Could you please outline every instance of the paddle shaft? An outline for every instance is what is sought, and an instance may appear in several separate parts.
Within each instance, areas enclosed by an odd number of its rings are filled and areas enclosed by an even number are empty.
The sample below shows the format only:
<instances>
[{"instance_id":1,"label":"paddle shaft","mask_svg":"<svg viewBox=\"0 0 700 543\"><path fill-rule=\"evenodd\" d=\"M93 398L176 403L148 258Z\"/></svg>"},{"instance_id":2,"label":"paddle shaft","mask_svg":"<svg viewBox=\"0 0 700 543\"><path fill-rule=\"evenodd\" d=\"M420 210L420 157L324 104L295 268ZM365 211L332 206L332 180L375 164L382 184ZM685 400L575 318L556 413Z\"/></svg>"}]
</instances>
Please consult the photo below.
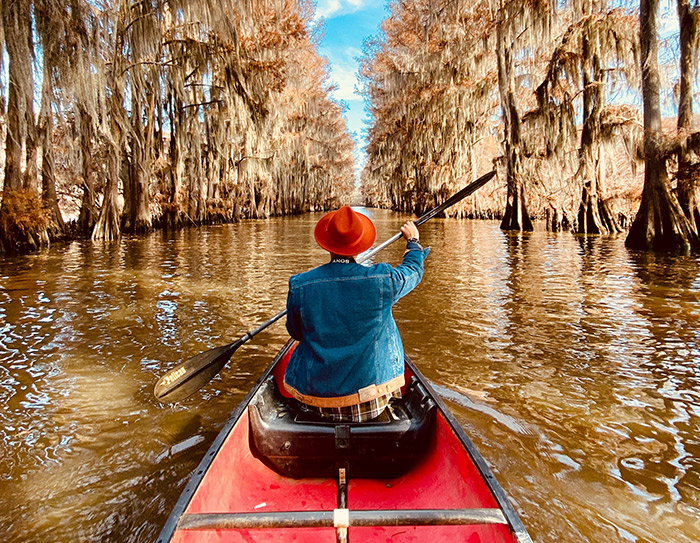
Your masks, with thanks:
<instances>
[{"instance_id":1,"label":"paddle shaft","mask_svg":"<svg viewBox=\"0 0 700 543\"><path fill-rule=\"evenodd\" d=\"M491 171L456 193L443 203L429 211L413 222L418 227L477 190L487 183L497 172ZM369 259L382 250L402 237L402 232L399 232L390 238L376 247L365 253L356 260L359 264Z\"/></svg>"},{"instance_id":2,"label":"paddle shaft","mask_svg":"<svg viewBox=\"0 0 700 543\"><path fill-rule=\"evenodd\" d=\"M165 374L155 385L154 394L160 401L178 401L188 396L203 386L219 372L238 348L259 333L286 315L286 308L254 329L249 331L232 343L201 353L187 360ZM484 175L449 198L445 202L424 214L414 222L416 226L420 226L443 211L477 190L495 176L496 172L492 171ZM362 263L402 237L403 233L399 232L383 243L358 257L357 263Z\"/></svg>"},{"instance_id":3,"label":"paddle shaft","mask_svg":"<svg viewBox=\"0 0 700 543\"><path fill-rule=\"evenodd\" d=\"M440 205L427 212L416 220L413 223L418 227L480 188L493 178L497 172L491 171L456 193ZM286 315L287 310L286 308L253 330L248 332L234 343L242 344L250 339ZM404 235L400 231L379 245L360 256L355 260L358 264L366 261L385 248L397 241Z\"/></svg>"}]
</instances>

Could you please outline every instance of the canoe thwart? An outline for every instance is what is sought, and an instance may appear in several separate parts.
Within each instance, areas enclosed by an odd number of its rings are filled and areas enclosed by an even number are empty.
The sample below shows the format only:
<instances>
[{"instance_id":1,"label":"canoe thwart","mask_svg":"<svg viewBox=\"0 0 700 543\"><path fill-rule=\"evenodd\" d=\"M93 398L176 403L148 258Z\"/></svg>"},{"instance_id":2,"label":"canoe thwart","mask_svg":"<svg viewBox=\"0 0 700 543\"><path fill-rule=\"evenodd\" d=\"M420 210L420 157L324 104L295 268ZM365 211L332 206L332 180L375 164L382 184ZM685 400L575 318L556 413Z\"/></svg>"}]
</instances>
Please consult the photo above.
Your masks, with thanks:
<instances>
[{"instance_id":1,"label":"canoe thwart","mask_svg":"<svg viewBox=\"0 0 700 543\"><path fill-rule=\"evenodd\" d=\"M506 518L499 508L473 508L473 509L379 510L349 510L269 512L231 513L204 513L183 515L178 524L179 530L217 530L240 529L299 528L335 527L335 520L340 517L335 511L347 511L348 527L387 526L427 526L450 525L507 524Z\"/></svg>"}]
</instances>

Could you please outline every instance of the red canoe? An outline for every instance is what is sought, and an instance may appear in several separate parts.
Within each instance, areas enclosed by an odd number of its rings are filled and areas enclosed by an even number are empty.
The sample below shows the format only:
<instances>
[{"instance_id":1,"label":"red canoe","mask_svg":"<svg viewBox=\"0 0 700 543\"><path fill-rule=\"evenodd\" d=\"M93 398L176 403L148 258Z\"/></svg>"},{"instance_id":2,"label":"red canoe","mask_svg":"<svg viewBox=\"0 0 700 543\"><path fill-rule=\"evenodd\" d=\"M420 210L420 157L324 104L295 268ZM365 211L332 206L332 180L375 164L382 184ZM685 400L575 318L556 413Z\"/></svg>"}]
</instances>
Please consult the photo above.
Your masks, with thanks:
<instances>
[{"instance_id":1,"label":"red canoe","mask_svg":"<svg viewBox=\"0 0 700 543\"><path fill-rule=\"evenodd\" d=\"M393 400L379 420L361 424L320 422L294 408L293 401L281 396L273 376L285 365L294 347L291 342L284 347L223 428L189 482L159 536L158 543L173 542L400 542L533 543L525 528L485 462L450 411L411 361L406 359L406 386L401 400Z\"/></svg>"}]
</instances>

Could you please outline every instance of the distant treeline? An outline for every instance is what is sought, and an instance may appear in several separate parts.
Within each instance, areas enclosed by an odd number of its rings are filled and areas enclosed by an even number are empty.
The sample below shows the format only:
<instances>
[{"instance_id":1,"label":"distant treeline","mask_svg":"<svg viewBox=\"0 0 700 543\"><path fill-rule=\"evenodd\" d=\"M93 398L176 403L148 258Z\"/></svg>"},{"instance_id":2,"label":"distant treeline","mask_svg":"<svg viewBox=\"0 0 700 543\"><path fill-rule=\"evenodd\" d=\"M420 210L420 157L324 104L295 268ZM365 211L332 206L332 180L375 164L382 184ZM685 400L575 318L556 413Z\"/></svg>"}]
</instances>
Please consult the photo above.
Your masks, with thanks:
<instances>
[{"instance_id":1,"label":"distant treeline","mask_svg":"<svg viewBox=\"0 0 700 543\"><path fill-rule=\"evenodd\" d=\"M451 213L462 216L499 217L503 229L532 230L532 218L546 218L548 229L587 233L621 232L634 218L626 243L631 247L669 251L697 249L700 226L700 126L693 119L693 82L697 98L698 57L700 41L700 6L696 0L679 0L670 15L681 30L669 40L658 39L659 0L635 2L522 0L405 0L392 2L379 37L367 41L361 69L361 79L373 121L369 130L368 159L362 175L363 194L369 204L419 212L486 171L497 167L504 189L485 188ZM670 132L661 130L661 95L675 99L677 121ZM622 103L619 97L642 96L643 109ZM664 69L672 74L671 80L663 80Z\"/></svg>"},{"instance_id":2,"label":"distant treeline","mask_svg":"<svg viewBox=\"0 0 700 543\"><path fill-rule=\"evenodd\" d=\"M354 142L348 133L341 106L330 98L327 63L317 53L318 30L312 23L313 3L303 0L180 1L152 0L3 0L0 33L0 85L0 124L5 134L4 184L0 209L0 251L29 250L70 235L112 240L124 232L142 232L156 226L164 228L333 208L346 201L353 189Z\"/></svg>"}]
</instances>

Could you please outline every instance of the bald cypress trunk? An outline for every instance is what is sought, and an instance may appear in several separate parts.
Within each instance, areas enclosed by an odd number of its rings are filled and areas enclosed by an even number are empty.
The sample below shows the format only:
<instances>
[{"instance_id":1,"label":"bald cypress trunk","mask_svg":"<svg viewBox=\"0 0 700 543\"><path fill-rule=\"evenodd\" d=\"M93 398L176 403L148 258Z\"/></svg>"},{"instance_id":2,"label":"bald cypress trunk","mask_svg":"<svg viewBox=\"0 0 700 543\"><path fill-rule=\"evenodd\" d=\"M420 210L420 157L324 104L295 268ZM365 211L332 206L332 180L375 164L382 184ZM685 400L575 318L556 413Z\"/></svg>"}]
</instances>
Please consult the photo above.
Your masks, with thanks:
<instances>
[{"instance_id":1,"label":"bald cypress trunk","mask_svg":"<svg viewBox=\"0 0 700 543\"><path fill-rule=\"evenodd\" d=\"M80 103L78 107L80 122L79 126L80 134L80 152L81 162L80 173L82 194L82 198L77 226L79 232L83 235L88 236L92 231L97 220L98 212L96 200L95 183L93 172L93 130L92 119L85 108Z\"/></svg>"},{"instance_id":2,"label":"bald cypress trunk","mask_svg":"<svg viewBox=\"0 0 700 543\"><path fill-rule=\"evenodd\" d=\"M698 21L700 17L700 7L696 6L691 9L689 0L677 0L677 8L680 26L680 64L679 103L677 125L681 142L677 157L678 162L677 191L679 202L691 224L696 234L700 233L700 163L692 161L692 154L687 147L687 139L692 128L693 110L693 101L692 86L693 80L697 73L698 63Z\"/></svg>"},{"instance_id":3,"label":"bald cypress trunk","mask_svg":"<svg viewBox=\"0 0 700 543\"><path fill-rule=\"evenodd\" d=\"M184 113L179 93L169 96L169 116L171 129L170 140L170 168L164 196L166 202L164 212L164 223L166 228L178 228L182 222L182 214L180 193L181 189L184 166L182 143L184 127Z\"/></svg>"},{"instance_id":4,"label":"bald cypress trunk","mask_svg":"<svg viewBox=\"0 0 700 543\"><path fill-rule=\"evenodd\" d=\"M126 163L124 181L124 209L122 214L121 229L125 232L142 234L148 232L152 225L149 205L150 199L149 182L151 177L154 149L153 127L155 120L155 98L154 85L158 83L158 68L154 66L154 59L160 58L160 42L162 38L162 30L159 24L159 15L163 5L158 2L131 2L125 14L124 31L128 52L122 60L126 74L123 84L128 84L129 91L127 104L129 112L127 131L128 149L124 149L122 153Z\"/></svg>"},{"instance_id":5,"label":"bald cypress trunk","mask_svg":"<svg viewBox=\"0 0 700 543\"><path fill-rule=\"evenodd\" d=\"M0 86L0 118L5 122L6 106L6 102L7 98L5 94L5 88L2 86ZM3 21L3 12L0 6L0 47L4 47L5 39L5 35ZM0 55L0 73L5 73L4 64L4 55Z\"/></svg>"},{"instance_id":6,"label":"bald cypress trunk","mask_svg":"<svg viewBox=\"0 0 700 543\"><path fill-rule=\"evenodd\" d=\"M129 146L131 152L129 158L124 192L125 204L122 216L122 231L132 233L145 233L151 229L151 219L148 206L149 200L149 190L148 186L150 157L152 150L147 146L152 145L152 138L145 136L140 104L133 104L131 119L131 127L132 133L130 137Z\"/></svg>"},{"instance_id":7,"label":"bald cypress trunk","mask_svg":"<svg viewBox=\"0 0 700 543\"><path fill-rule=\"evenodd\" d=\"M8 102L5 175L2 203L0 207L0 251L12 252L36 249L48 243L45 217L43 213L38 188L36 126L33 111L33 89L31 37L31 3L27 0L3 1L1 8L6 48L9 61L8 70ZM25 162L22 156L22 147L26 149Z\"/></svg>"},{"instance_id":8,"label":"bald cypress trunk","mask_svg":"<svg viewBox=\"0 0 700 543\"><path fill-rule=\"evenodd\" d=\"M600 59L597 52L590 47L590 38L585 33L582 40L583 76L583 124L579 154L581 178L583 182L581 202L579 206L577 226L577 233L591 234L618 232L622 231L605 202L603 182L605 173L604 152L600 142L601 116L604 103L604 87L605 83Z\"/></svg>"},{"instance_id":9,"label":"bald cypress trunk","mask_svg":"<svg viewBox=\"0 0 700 543\"><path fill-rule=\"evenodd\" d=\"M112 144L109 152L106 172L107 178L103 201L99 216L92 233L92 240L97 241L107 241L119 239L120 231L118 196L118 192L120 173L120 155L119 150L116 145Z\"/></svg>"},{"instance_id":10,"label":"bald cypress trunk","mask_svg":"<svg viewBox=\"0 0 700 543\"><path fill-rule=\"evenodd\" d=\"M124 134L124 128L128 122L125 118L123 93L125 88L124 75L124 59L122 53L124 45L124 28L128 14L128 7L125 3L121 5L117 14L115 40L112 58L112 65L108 75L108 86L111 90L111 95L107 101L106 114L108 118L107 126L109 130L105 173L107 177L102 206L91 236L92 240L99 241L108 241L118 239L121 233L120 227L119 188Z\"/></svg>"},{"instance_id":11,"label":"bald cypress trunk","mask_svg":"<svg viewBox=\"0 0 700 543\"><path fill-rule=\"evenodd\" d=\"M29 3L25 0L20 0L16 2L3 2L1 7L6 46L9 60L8 67L8 91L6 141L5 156L5 170L4 189L5 193L22 190L22 149L26 134L26 120L25 113L27 105L27 100L31 94L31 62L28 47L30 16Z\"/></svg>"},{"instance_id":12,"label":"bald cypress trunk","mask_svg":"<svg viewBox=\"0 0 700 543\"><path fill-rule=\"evenodd\" d=\"M53 137L54 133L54 91L58 76L58 52L60 48L59 37L50 24L51 16L55 16L55 5L52 0L34 0L34 13L36 20L36 28L40 39L43 56L43 64L41 106L37 130L38 136L38 143L42 151L41 170L41 197L43 210L46 216L49 239L61 239L65 232L65 224L59 207L56 189L56 169Z\"/></svg>"},{"instance_id":13,"label":"bald cypress trunk","mask_svg":"<svg viewBox=\"0 0 700 543\"><path fill-rule=\"evenodd\" d=\"M656 16L658 11L658 0L641 0L640 11L640 37L645 136L644 141L645 164L644 187L640 206L627 238L626 245L634 249L670 252L684 252L699 246L698 237L670 189L661 128L660 89Z\"/></svg>"},{"instance_id":14,"label":"bald cypress trunk","mask_svg":"<svg viewBox=\"0 0 700 543\"><path fill-rule=\"evenodd\" d=\"M498 83L500 92L504 134L504 151L506 166L507 196L506 210L500 226L502 230L521 230L530 231L534 229L526 207L524 184L522 174L522 143L520 129L520 121L514 89L512 54L506 40L504 22L498 22L497 29Z\"/></svg>"},{"instance_id":15,"label":"bald cypress trunk","mask_svg":"<svg viewBox=\"0 0 700 543\"><path fill-rule=\"evenodd\" d=\"M234 3L206 2L187 3L116 1L1 0L0 48L8 52L0 56L0 72L9 76L0 89L0 117L8 105L5 185L1 211L5 244L32 248L41 243L40 221L47 211L53 234L62 228L56 184L65 185L67 198L81 197L77 227L71 231L98 239L116 239L122 230L142 233L150 228L152 217L160 225L200 224L214 220L231 220L239 216L258 217L335 206L352 184L352 140L346 130L341 107L331 99L326 61L317 54L313 33L313 10L310 2L266 0ZM32 103L35 93L31 67L43 61L46 70L39 124L35 125ZM39 37L43 54L32 57L33 41ZM37 172L39 147L42 151L42 172Z\"/></svg>"},{"instance_id":16,"label":"bald cypress trunk","mask_svg":"<svg viewBox=\"0 0 700 543\"><path fill-rule=\"evenodd\" d=\"M51 55L47 54L47 48L45 43L44 64L44 70L42 86L42 102L39 129L39 135L42 152L41 178L42 182L42 202L47 218L50 238L61 238L65 231L65 224L58 203L56 189L55 162L53 144L53 119L51 110L52 96Z\"/></svg>"}]
</instances>

